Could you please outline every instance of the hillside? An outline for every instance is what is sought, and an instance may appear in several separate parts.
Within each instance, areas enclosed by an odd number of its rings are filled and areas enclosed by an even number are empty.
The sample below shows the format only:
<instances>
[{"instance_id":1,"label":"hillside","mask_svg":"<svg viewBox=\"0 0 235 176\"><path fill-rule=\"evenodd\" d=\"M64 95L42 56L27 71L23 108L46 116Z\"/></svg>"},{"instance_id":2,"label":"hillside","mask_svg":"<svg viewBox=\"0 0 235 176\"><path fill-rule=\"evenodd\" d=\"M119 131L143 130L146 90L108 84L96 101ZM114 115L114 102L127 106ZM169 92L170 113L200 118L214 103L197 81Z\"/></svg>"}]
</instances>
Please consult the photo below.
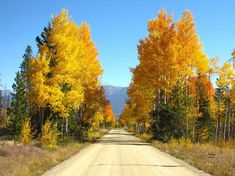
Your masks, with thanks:
<instances>
[{"instance_id":1,"label":"hillside","mask_svg":"<svg viewBox=\"0 0 235 176\"><path fill-rule=\"evenodd\" d=\"M119 118L119 115L122 113L125 102L128 98L127 91L127 87L121 87L109 85L104 85L105 94L106 98L110 101L114 112L117 118Z\"/></svg>"},{"instance_id":2,"label":"hillside","mask_svg":"<svg viewBox=\"0 0 235 176\"><path fill-rule=\"evenodd\" d=\"M2 102L1 103L3 107L10 107L11 102L13 97L12 94L13 93L9 90L0 90L0 91L2 98Z\"/></svg>"}]
</instances>

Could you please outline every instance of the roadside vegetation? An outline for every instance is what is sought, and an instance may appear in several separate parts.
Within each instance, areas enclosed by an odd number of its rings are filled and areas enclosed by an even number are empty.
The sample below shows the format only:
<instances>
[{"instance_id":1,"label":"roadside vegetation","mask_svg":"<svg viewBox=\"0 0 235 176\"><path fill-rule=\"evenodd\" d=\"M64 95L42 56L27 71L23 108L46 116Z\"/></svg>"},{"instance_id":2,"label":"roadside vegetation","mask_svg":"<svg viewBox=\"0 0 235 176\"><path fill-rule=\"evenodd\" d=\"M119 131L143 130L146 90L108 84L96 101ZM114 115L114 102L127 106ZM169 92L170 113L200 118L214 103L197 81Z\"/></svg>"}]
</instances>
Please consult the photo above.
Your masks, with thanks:
<instances>
[{"instance_id":1,"label":"roadside vegetation","mask_svg":"<svg viewBox=\"0 0 235 176\"><path fill-rule=\"evenodd\" d=\"M64 139L62 143L54 149L43 148L37 146L37 143L29 145L23 145L22 143L11 141L5 141L0 143L0 164L1 166L0 171L0 175L5 176L15 175L26 176L30 175L34 176L43 174L46 171L52 167L67 159L78 152L82 149L90 144L91 142L105 134L109 130L105 129L101 129L93 132L93 137L88 137L87 142L75 141L71 139L66 139L66 144Z\"/></svg>"},{"instance_id":2,"label":"roadside vegetation","mask_svg":"<svg viewBox=\"0 0 235 176\"><path fill-rule=\"evenodd\" d=\"M143 140L150 143L150 144L163 152L165 152L190 164L201 170L205 171L205 172L215 176L231 176L235 175L235 141L232 140L228 141L220 140L222 141L212 141L205 143L194 143L189 139L182 138L180 139L172 139L167 142L163 142L153 139L152 135L144 133L140 135L136 135Z\"/></svg>"},{"instance_id":3,"label":"roadside vegetation","mask_svg":"<svg viewBox=\"0 0 235 176\"><path fill-rule=\"evenodd\" d=\"M105 97L103 88L100 82L100 78L103 72L102 67L98 59L98 52L91 38L90 28L86 22L78 25L70 18L67 10L62 10L60 14L52 18L47 27L44 28L40 36L35 37L38 48L34 56L31 46L27 46L19 70L16 74L15 81L13 85L13 99L10 107L5 107L2 95L0 93L0 167L0 175L29 175L38 174L72 155L88 144L86 142L94 142L110 128L116 125L115 119L110 102Z\"/></svg>"},{"instance_id":4,"label":"roadside vegetation","mask_svg":"<svg viewBox=\"0 0 235 176\"><path fill-rule=\"evenodd\" d=\"M138 43L138 48L139 64L134 68L131 69L132 75L132 80L128 90L129 100L127 100L125 107L120 119L121 126L133 132L159 149L184 160L189 163L211 174L220 176L227 175L235 175L235 147L234 149L235 134L235 49L232 53L232 58L226 61L223 65L219 66L219 58L213 58L209 59L204 51L199 37L196 33L195 24L191 12L188 10L183 13L181 19L174 21L172 14L168 15L164 10L161 10L156 18L149 21L148 26L148 35Z\"/></svg>"}]
</instances>

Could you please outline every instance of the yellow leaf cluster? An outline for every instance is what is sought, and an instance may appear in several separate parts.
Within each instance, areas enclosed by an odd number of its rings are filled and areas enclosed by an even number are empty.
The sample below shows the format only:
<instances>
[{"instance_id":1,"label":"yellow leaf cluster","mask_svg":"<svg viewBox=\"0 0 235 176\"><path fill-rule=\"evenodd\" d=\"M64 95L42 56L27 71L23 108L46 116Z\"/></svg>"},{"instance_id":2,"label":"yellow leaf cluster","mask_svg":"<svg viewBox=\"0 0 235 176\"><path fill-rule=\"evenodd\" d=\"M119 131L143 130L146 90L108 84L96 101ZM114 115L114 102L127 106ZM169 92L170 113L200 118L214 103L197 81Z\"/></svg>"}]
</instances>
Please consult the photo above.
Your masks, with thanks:
<instances>
[{"instance_id":1,"label":"yellow leaf cluster","mask_svg":"<svg viewBox=\"0 0 235 176\"><path fill-rule=\"evenodd\" d=\"M79 108L84 101L85 97L85 93L88 88L92 89L96 89L100 87L99 78L103 71L98 59L98 52L91 37L89 26L85 23L78 27L75 22L71 21L67 11L63 10L60 14L52 19L52 26L48 34L47 43L42 44L39 48L39 55L30 62L30 71L29 75L30 79L30 84L32 88L31 95L31 101L35 103L39 108L50 107L53 112L57 113L62 117L68 117L71 110Z\"/></svg>"},{"instance_id":2,"label":"yellow leaf cluster","mask_svg":"<svg viewBox=\"0 0 235 176\"><path fill-rule=\"evenodd\" d=\"M21 130L20 136L20 140L22 143L27 144L31 142L32 140L32 135L33 137L32 133L29 119L27 118L26 118L23 123Z\"/></svg>"},{"instance_id":3,"label":"yellow leaf cluster","mask_svg":"<svg viewBox=\"0 0 235 176\"><path fill-rule=\"evenodd\" d=\"M57 130L56 124L52 124L52 122L47 120L43 126L42 127L42 133L40 139L40 143L44 146L51 149L54 149L57 145L58 136L59 134Z\"/></svg>"},{"instance_id":4,"label":"yellow leaf cluster","mask_svg":"<svg viewBox=\"0 0 235 176\"><path fill-rule=\"evenodd\" d=\"M233 68L231 63L227 62L220 68L219 73L219 78L217 82L217 84L219 87L230 88L231 88L232 85L234 81L235 74L235 70Z\"/></svg>"}]
</instances>

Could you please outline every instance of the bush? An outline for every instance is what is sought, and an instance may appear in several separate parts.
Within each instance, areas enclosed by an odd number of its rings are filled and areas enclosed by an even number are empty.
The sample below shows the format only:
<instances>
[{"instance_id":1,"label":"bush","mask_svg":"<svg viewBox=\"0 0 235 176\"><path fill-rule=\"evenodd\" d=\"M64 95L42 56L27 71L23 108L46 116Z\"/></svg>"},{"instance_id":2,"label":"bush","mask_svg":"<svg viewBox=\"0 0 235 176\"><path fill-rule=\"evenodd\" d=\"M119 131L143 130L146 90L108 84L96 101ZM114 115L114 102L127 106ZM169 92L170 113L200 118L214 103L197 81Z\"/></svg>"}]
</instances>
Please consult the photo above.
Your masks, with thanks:
<instances>
[{"instance_id":1,"label":"bush","mask_svg":"<svg viewBox=\"0 0 235 176\"><path fill-rule=\"evenodd\" d=\"M88 134L88 139L92 141L95 141L96 139L96 137L95 132L93 128L90 128Z\"/></svg>"},{"instance_id":2,"label":"bush","mask_svg":"<svg viewBox=\"0 0 235 176\"><path fill-rule=\"evenodd\" d=\"M149 142L152 142L152 135L148 133L144 133L139 136L142 140Z\"/></svg>"},{"instance_id":3,"label":"bush","mask_svg":"<svg viewBox=\"0 0 235 176\"><path fill-rule=\"evenodd\" d=\"M71 143L74 143L74 138L70 136L65 136L61 138L58 140L58 145L63 146L65 146Z\"/></svg>"},{"instance_id":4,"label":"bush","mask_svg":"<svg viewBox=\"0 0 235 176\"><path fill-rule=\"evenodd\" d=\"M50 121L48 119L42 127L42 131L41 129L42 132L40 140L40 142L44 147L52 149L56 148L57 144L58 137L59 133L57 129L57 124L54 124Z\"/></svg>"},{"instance_id":5,"label":"bush","mask_svg":"<svg viewBox=\"0 0 235 176\"><path fill-rule=\"evenodd\" d=\"M31 142L32 140L33 133L32 135L31 131L31 127L30 122L28 118L26 118L23 123L20 134L20 142L25 143L23 144L27 144Z\"/></svg>"},{"instance_id":6,"label":"bush","mask_svg":"<svg viewBox=\"0 0 235 176\"><path fill-rule=\"evenodd\" d=\"M180 138L178 139L171 139L169 142L170 145L175 146L191 147L193 146L193 145L192 141L188 138Z\"/></svg>"}]
</instances>

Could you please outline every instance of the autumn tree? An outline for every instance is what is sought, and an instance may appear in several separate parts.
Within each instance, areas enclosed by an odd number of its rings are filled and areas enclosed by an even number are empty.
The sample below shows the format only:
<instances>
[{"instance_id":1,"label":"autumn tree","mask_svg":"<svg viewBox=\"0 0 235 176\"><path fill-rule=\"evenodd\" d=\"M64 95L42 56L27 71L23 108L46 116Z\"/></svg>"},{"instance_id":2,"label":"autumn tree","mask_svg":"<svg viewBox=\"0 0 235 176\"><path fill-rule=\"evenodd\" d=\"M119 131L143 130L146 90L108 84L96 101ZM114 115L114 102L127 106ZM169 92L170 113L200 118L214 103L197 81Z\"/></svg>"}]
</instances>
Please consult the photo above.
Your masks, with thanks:
<instances>
[{"instance_id":1,"label":"autumn tree","mask_svg":"<svg viewBox=\"0 0 235 176\"><path fill-rule=\"evenodd\" d=\"M79 123L88 122L87 128L91 120L99 110L100 108L98 101L99 97L101 100L104 92L101 92L101 87L99 78L103 71L98 59L98 52L93 41L92 42L89 26L85 23L83 23L79 26L70 18L67 10L62 10L60 14L54 17L47 27L45 27L40 37L36 38L37 43L39 50L37 57L34 57L30 63L30 68L29 77L31 89L30 94L30 99L35 108L34 108L39 117L39 128L45 123L46 119L54 120L58 121L58 127L62 132L64 134L68 134L70 128L73 132L75 130L69 127L70 119L73 124L70 125L78 128ZM99 94L98 98L95 95Z\"/></svg>"},{"instance_id":2,"label":"autumn tree","mask_svg":"<svg viewBox=\"0 0 235 176\"><path fill-rule=\"evenodd\" d=\"M177 118L175 122L179 128L177 134L171 134L174 136L189 136L189 128L191 123L190 118L192 119L195 115L192 108L194 99L190 95L189 89L191 78L200 75L206 75L209 69L209 61L203 50L202 45L196 31L192 14L188 10L184 12L181 19L175 22L171 14L168 16L164 10L160 10L156 19L152 19L148 24L148 30L149 34L138 43L138 55L140 63L132 71L132 81L130 85L128 94L130 98L131 110L130 114L134 115L135 121L138 122L142 118L151 126L152 130L160 124L153 124L158 122L157 117L163 122L164 120L168 121L164 114L171 114L172 116ZM162 124L160 128L166 128L165 133L169 132L168 126L162 127L168 123L160 123ZM147 117L149 113L153 114L152 119ZM170 112L166 112L169 107ZM127 115L121 117L128 117ZM145 118L142 114L145 114Z\"/></svg>"},{"instance_id":3,"label":"autumn tree","mask_svg":"<svg viewBox=\"0 0 235 176\"><path fill-rule=\"evenodd\" d=\"M115 116L112 110L112 107L109 100L106 100L105 105L105 117L104 115L105 126L110 127L114 126L116 121Z\"/></svg>"},{"instance_id":4,"label":"autumn tree","mask_svg":"<svg viewBox=\"0 0 235 176\"><path fill-rule=\"evenodd\" d=\"M231 105L233 101L233 88L234 82L235 72L234 68L233 68L231 63L227 62L221 67L221 68L219 71L219 78L217 82L217 85L220 89L220 94L218 98L219 102L218 102L220 106L218 108L218 118L220 118L221 102L224 106L224 113L223 132L223 138L225 139L229 139L231 135L231 122L232 110ZM220 121L220 119L218 119L218 128L221 128L219 127ZM231 95L231 88L232 90L232 96ZM223 99L220 98L224 97L223 98Z\"/></svg>"}]
</instances>

